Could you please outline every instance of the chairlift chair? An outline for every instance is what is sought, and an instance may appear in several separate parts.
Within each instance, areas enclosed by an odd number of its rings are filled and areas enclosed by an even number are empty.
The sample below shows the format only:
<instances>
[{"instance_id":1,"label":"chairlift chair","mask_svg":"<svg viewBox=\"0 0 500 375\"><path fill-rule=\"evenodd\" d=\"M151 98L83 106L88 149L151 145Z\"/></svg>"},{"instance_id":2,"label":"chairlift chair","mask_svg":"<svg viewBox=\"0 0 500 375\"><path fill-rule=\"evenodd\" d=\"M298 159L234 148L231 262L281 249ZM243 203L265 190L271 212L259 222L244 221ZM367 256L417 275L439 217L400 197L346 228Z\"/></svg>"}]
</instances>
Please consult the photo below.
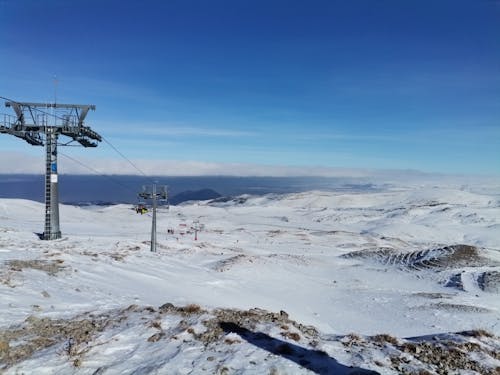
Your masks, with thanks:
<instances>
[{"instance_id":1,"label":"chairlift chair","mask_svg":"<svg viewBox=\"0 0 500 375\"><path fill-rule=\"evenodd\" d=\"M141 215L147 213L148 211L148 209L145 202L143 201L139 201L135 209L138 214L140 213Z\"/></svg>"}]
</instances>

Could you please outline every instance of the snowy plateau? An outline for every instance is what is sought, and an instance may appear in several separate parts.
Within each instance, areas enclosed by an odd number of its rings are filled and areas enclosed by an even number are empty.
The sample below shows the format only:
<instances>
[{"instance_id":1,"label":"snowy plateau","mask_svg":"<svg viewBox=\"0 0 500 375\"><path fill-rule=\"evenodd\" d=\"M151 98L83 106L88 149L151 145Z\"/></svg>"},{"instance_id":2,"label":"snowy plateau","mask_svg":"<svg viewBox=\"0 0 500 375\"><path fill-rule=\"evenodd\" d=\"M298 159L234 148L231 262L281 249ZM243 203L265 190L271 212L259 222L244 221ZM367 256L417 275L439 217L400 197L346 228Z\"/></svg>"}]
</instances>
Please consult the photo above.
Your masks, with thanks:
<instances>
[{"instance_id":1,"label":"snowy plateau","mask_svg":"<svg viewBox=\"0 0 500 375\"><path fill-rule=\"evenodd\" d=\"M62 239L42 242L36 234L42 231L44 204L26 200L0 198L0 373L10 374L402 374L500 374L500 189L498 185L488 188L430 186L394 187L375 192L312 192L239 197L181 204L158 210L158 252L150 252L151 215L139 215L128 205L81 207L60 205ZM191 229L197 222L202 229L195 235Z\"/></svg>"}]
</instances>

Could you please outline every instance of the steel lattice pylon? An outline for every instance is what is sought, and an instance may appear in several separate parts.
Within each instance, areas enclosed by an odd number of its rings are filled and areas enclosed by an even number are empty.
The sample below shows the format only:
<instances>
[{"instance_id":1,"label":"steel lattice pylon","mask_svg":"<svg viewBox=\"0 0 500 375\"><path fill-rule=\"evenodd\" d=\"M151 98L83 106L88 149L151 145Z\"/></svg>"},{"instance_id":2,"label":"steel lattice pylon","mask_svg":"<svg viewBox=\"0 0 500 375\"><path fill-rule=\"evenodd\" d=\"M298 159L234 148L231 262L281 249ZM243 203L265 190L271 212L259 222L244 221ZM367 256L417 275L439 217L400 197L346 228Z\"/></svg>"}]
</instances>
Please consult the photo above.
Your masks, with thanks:
<instances>
[{"instance_id":1,"label":"steel lattice pylon","mask_svg":"<svg viewBox=\"0 0 500 375\"><path fill-rule=\"evenodd\" d=\"M144 199L151 199L152 201L153 213L152 218L151 241L151 252L156 252L156 243L157 235L156 226L156 222L157 200L166 200L168 195L167 190L165 186L159 186L157 191L156 183L151 186L144 186L142 192L137 195Z\"/></svg>"},{"instance_id":2,"label":"steel lattice pylon","mask_svg":"<svg viewBox=\"0 0 500 375\"><path fill-rule=\"evenodd\" d=\"M0 125L0 133L9 134L22 139L34 146L46 146L45 191L45 225L42 238L46 240L52 240L62 238L59 223L58 177L57 168L57 153L58 139L60 135L71 138L68 142L59 145L65 146L75 142L84 147L96 147L101 140L101 136L83 124L89 110L95 110L95 105L82 105L51 103L38 103L7 101L4 106L14 109L16 116L4 115L3 121ZM54 120L50 126L47 118L51 116ZM54 113L48 113L42 109L52 109Z\"/></svg>"}]
</instances>

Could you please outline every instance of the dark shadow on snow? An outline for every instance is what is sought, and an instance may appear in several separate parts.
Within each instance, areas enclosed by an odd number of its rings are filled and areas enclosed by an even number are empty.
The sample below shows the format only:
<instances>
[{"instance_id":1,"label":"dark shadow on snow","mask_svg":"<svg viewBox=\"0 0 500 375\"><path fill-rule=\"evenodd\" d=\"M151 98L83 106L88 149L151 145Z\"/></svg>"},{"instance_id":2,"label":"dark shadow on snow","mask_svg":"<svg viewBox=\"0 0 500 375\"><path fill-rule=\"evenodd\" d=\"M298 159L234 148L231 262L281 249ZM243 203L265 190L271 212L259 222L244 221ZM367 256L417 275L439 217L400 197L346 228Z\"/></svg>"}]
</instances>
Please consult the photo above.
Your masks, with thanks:
<instances>
[{"instance_id":1,"label":"dark shadow on snow","mask_svg":"<svg viewBox=\"0 0 500 375\"><path fill-rule=\"evenodd\" d=\"M275 355L280 356L294 362L307 369L321 375L335 374L336 375L380 375L379 373L371 370L346 366L341 364L326 353L322 351L304 348L300 346L277 339L260 332L253 332L234 323L228 322L221 322L220 326L226 334L232 332L238 334L241 338L254 345Z\"/></svg>"}]
</instances>

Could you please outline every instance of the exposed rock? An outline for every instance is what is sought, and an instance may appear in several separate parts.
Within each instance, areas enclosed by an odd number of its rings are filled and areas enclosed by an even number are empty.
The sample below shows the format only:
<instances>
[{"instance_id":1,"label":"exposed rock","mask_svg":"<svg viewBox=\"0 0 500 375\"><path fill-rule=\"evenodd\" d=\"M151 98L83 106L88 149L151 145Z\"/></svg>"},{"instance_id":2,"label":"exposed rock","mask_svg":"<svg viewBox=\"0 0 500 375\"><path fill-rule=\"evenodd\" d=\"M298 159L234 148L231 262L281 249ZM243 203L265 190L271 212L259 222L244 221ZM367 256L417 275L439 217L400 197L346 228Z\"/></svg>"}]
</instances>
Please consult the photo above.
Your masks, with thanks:
<instances>
[{"instance_id":1,"label":"exposed rock","mask_svg":"<svg viewBox=\"0 0 500 375\"><path fill-rule=\"evenodd\" d=\"M493 293L500 293L500 271L492 271L484 272L480 274L477 280L479 286L483 291Z\"/></svg>"},{"instance_id":2,"label":"exposed rock","mask_svg":"<svg viewBox=\"0 0 500 375\"><path fill-rule=\"evenodd\" d=\"M425 269L439 269L491 265L491 261L481 256L481 252L477 247L468 245L458 244L434 249L430 249L408 252L400 251L390 248L380 248L373 250L361 250L342 255L345 258L351 258L372 259L380 263L398 267L418 270Z\"/></svg>"},{"instance_id":3,"label":"exposed rock","mask_svg":"<svg viewBox=\"0 0 500 375\"><path fill-rule=\"evenodd\" d=\"M64 261L59 259L53 260L45 260L35 259L33 260L11 260L6 262L6 263L12 271L21 271L24 269L33 269L43 271L52 276L63 270L68 267L62 265Z\"/></svg>"}]
</instances>

